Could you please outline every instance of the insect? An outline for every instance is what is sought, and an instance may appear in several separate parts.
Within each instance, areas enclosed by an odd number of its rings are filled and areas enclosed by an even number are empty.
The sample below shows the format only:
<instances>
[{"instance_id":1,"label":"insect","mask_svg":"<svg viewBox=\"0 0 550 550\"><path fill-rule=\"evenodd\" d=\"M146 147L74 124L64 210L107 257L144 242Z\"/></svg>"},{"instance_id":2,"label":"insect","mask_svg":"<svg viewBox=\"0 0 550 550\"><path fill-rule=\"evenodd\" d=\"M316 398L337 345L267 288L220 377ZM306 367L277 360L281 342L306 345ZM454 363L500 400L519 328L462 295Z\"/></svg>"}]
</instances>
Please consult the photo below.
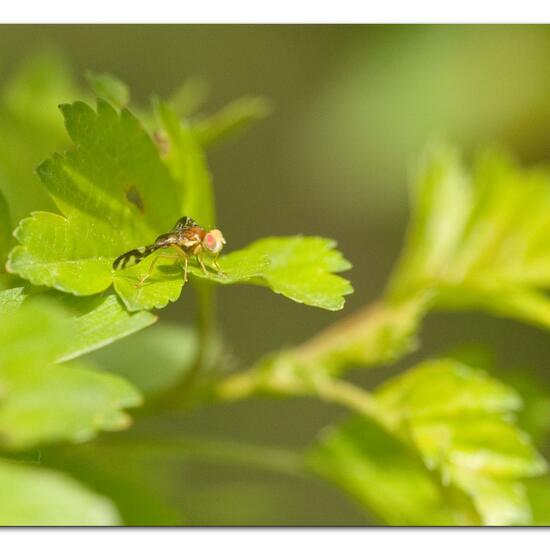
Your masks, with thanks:
<instances>
[{"instance_id":1,"label":"insect","mask_svg":"<svg viewBox=\"0 0 550 550\"><path fill-rule=\"evenodd\" d=\"M188 278L188 263L189 257L195 256L204 273L208 274L203 259L203 253L213 258L213 264L218 272L222 273L220 266L217 262L217 258L226 242L223 235L219 229L206 230L190 217L185 216L178 221L171 232L159 236L153 244L137 248L129 251L116 258L113 263L113 269L123 269L137 264L157 250L170 248L176 250L184 265L184 283ZM163 257L173 257L166 254L158 254L151 263L147 272L135 286L141 286L151 275L158 258Z\"/></svg>"}]
</instances>

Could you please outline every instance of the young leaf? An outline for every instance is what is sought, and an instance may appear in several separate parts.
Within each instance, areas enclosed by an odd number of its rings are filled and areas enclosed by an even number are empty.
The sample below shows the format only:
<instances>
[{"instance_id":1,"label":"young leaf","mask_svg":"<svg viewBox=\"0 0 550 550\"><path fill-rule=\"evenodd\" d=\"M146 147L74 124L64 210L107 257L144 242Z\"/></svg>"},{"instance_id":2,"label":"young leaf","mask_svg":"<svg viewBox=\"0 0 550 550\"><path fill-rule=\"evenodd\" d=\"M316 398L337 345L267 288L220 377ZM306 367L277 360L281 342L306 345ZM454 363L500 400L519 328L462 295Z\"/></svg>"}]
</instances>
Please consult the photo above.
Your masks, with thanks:
<instances>
[{"instance_id":1,"label":"young leaf","mask_svg":"<svg viewBox=\"0 0 550 550\"><path fill-rule=\"evenodd\" d=\"M447 501L440 485L429 474L411 450L403 443L367 419L357 417L340 425L336 425L323 432L319 440L308 452L308 464L317 474L341 487L356 499L384 523L391 525L408 526L428 526L464 524L467 518L459 508L455 508Z\"/></svg>"},{"instance_id":2,"label":"young leaf","mask_svg":"<svg viewBox=\"0 0 550 550\"><path fill-rule=\"evenodd\" d=\"M99 97L107 101L117 108L123 108L128 104L130 97L128 86L112 75L105 73L101 74L90 71L87 71L86 76L87 81L97 97Z\"/></svg>"},{"instance_id":3,"label":"young leaf","mask_svg":"<svg viewBox=\"0 0 550 550\"><path fill-rule=\"evenodd\" d=\"M440 511L451 510L446 519L460 524L513 525L530 523L530 511L524 480L546 472L546 463L530 442L528 436L517 427L513 414L521 404L518 396L514 391L479 371L452 360L439 360L422 364L383 384L375 393L375 417L384 419L384 432L379 428L370 428L370 422L363 419L332 430L313 451L313 464L317 471L345 488L386 521L398 524L438 524L442 520L433 515L433 507ZM421 498L430 514L415 516ZM428 479L439 487L428 492Z\"/></svg>"},{"instance_id":4,"label":"young leaf","mask_svg":"<svg viewBox=\"0 0 550 550\"><path fill-rule=\"evenodd\" d=\"M336 242L316 237L297 237L273 237L260 240L248 246L245 250L252 256L263 256L268 258L270 264L261 275L262 283L269 287L275 292L283 295L297 302L330 310L341 310L344 305L344 296L354 292L347 280L333 274L350 269L351 265L336 248ZM221 263L223 270L226 263ZM223 261L229 261L230 257Z\"/></svg>"},{"instance_id":5,"label":"young leaf","mask_svg":"<svg viewBox=\"0 0 550 550\"><path fill-rule=\"evenodd\" d=\"M514 391L479 371L452 360L440 360L422 364L385 384L377 392L378 403L394 415L396 433L412 443L428 467L440 475L443 483L452 484L470 497L484 523L490 525L522 524L529 521L530 512L522 480L546 472L546 463L533 446L526 434L518 429L512 414L522 403Z\"/></svg>"},{"instance_id":6,"label":"young leaf","mask_svg":"<svg viewBox=\"0 0 550 550\"><path fill-rule=\"evenodd\" d=\"M29 302L18 309L6 312L0 318L0 384L2 388L2 398L0 402L0 442L13 450L61 440L82 441L91 438L99 430L121 429L128 425L129 418L122 409L140 404L140 395L129 383L113 375L86 370L83 364L74 363L69 366L56 366L52 364L67 348L67 343L71 338L70 327L63 312L49 304Z\"/></svg>"},{"instance_id":7,"label":"young leaf","mask_svg":"<svg viewBox=\"0 0 550 550\"><path fill-rule=\"evenodd\" d=\"M190 127L181 121L168 104L158 101L155 106L160 123L169 140L169 144L165 159L174 179L180 183L183 190L181 210L194 219L199 220L207 227L213 226L215 222L215 211L214 198L210 175L206 163L206 158Z\"/></svg>"},{"instance_id":8,"label":"young leaf","mask_svg":"<svg viewBox=\"0 0 550 550\"><path fill-rule=\"evenodd\" d=\"M455 152L447 149L436 151L420 173L415 186L412 221L406 246L390 287L390 298L397 299L427 288L436 291L435 305L449 309L480 308L502 316L513 317L545 327L550 328L550 302L544 292L550 285L550 173L541 169L521 170L509 159L500 154L488 153L479 159L472 178L465 173Z\"/></svg>"},{"instance_id":9,"label":"young leaf","mask_svg":"<svg viewBox=\"0 0 550 550\"><path fill-rule=\"evenodd\" d=\"M270 104L264 97L243 97L232 102L213 115L205 118L194 124L193 130L200 144L204 146L210 146L226 139L230 136L235 134L244 130L258 120L264 118L269 115L271 108Z\"/></svg>"},{"instance_id":10,"label":"young leaf","mask_svg":"<svg viewBox=\"0 0 550 550\"><path fill-rule=\"evenodd\" d=\"M223 285L246 283L264 286L297 302L330 310L342 309L345 296L353 291L349 281L332 273L349 269L350 265L335 248L335 241L314 237L294 236L296 237L271 237L257 241L240 250L221 257L218 262L222 272L217 272L210 260L204 259L210 270L206 273L194 263L189 263L189 273L199 278L209 280ZM115 278L115 288L132 312L145 304L151 306L160 303L160 297L157 293L158 288L163 288L165 300L162 305L177 299L182 285L182 269L181 262L176 254L167 253L168 258L162 258L156 263L158 267L150 278L155 284L136 287L153 260L149 258L137 265L120 272Z\"/></svg>"},{"instance_id":11,"label":"young leaf","mask_svg":"<svg viewBox=\"0 0 550 550\"><path fill-rule=\"evenodd\" d=\"M150 255L142 262L130 268L114 270L111 264L118 255L153 242L159 234L166 233L182 214L197 216L204 224L214 219L211 185L203 154L190 129L181 124L169 107L159 102L158 111L171 143L165 165L153 144L137 120L126 110L119 112L103 100L99 100L97 112L83 102L62 106L67 128L77 148L63 155L57 155L39 167L39 174L63 215L40 211L21 221L15 234L20 244L12 250L7 264L8 270L38 285L53 287L64 292L85 296L104 292L113 282L116 291L131 311L164 307L179 297L183 283L181 259L173 255L167 259L164 250L155 271L149 272L158 255ZM342 297L352 291L349 282L331 273L345 270L350 266L334 248L334 242L319 238L292 237L265 239L219 261L225 275L212 269L206 274L199 270L197 260L191 257L189 269L192 274L221 283L247 282L264 285L296 301L332 310L342 309L344 301Z\"/></svg>"},{"instance_id":12,"label":"young leaf","mask_svg":"<svg viewBox=\"0 0 550 550\"><path fill-rule=\"evenodd\" d=\"M92 492L64 474L51 470L0 460L0 483L3 495L0 499L0 525L5 526L98 526L119 525L120 519L117 511L109 500Z\"/></svg>"},{"instance_id":13,"label":"young leaf","mask_svg":"<svg viewBox=\"0 0 550 550\"><path fill-rule=\"evenodd\" d=\"M168 102L179 118L187 118L194 114L203 104L206 100L209 94L209 84L201 78L197 77L191 77L183 82L170 98Z\"/></svg>"},{"instance_id":14,"label":"young leaf","mask_svg":"<svg viewBox=\"0 0 550 550\"><path fill-rule=\"evenodd\" d=\"M101 292L111 285L113 277L111 264L114 258L123 252L151 242L180 216L179 186L171 178L152 143L136 119L127 110L119 113L103 101L99 101L97 112L82 102L62 107L67 127L77 148L63 155L58 155L39 166L39 175L64 216L41 211L21 222L15 234L21 244L12 251L7 268L36 284L50 286L79 295L88 295Z\"/></svg>"}]
</instances>

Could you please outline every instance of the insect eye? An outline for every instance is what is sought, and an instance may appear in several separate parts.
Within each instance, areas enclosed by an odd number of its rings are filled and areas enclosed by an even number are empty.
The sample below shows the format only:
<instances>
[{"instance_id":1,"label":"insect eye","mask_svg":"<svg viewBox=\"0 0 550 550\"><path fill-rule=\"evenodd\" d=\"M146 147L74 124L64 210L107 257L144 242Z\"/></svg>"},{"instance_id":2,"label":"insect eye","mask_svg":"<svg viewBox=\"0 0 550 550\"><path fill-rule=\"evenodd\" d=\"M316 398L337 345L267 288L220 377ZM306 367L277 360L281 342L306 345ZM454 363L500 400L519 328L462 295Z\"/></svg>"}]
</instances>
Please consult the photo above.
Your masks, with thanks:
<instances>
[{"instance_id":1,"label":"insect eye","mask_svg":"<svg viewBox=\"0 0 550 550\"><path fill-rule=\"evenodd\" d=\"M220 253L222 249L225 242L222 235L220 231L216 229L208 232L204 237L203 244L206 250L215 255Z\"/></svg>"}]
</instances>

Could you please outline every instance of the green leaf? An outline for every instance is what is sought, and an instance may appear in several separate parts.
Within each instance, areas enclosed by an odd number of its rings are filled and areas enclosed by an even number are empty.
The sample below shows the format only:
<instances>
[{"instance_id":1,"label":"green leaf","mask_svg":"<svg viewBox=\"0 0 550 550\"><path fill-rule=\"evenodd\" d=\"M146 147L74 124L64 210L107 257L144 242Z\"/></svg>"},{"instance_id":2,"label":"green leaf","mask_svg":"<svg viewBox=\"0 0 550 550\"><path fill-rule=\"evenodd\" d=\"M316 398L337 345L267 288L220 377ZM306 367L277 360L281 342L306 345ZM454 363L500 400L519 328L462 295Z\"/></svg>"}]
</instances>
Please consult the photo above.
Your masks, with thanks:
<instances>
[{"instance_id":1,"label":"green leaf","mask_svg":"<svg viewBox=\"0 0 550 550\"><path fill-rule=\"evenodd\" d=\"M98 368L117 374L128 380L141 390L145 395L154 394L167 389L180 379L192 366L197 356L198 349L196 335L191 329L173 324L163 323L149 329L119 341L94 353L89 357Z\"/></svg>"},{"instance_id":2,"label":"green leaf","mask_svg":"<svg viewBox=\"0 0 550 550\"><path fill-rule=\"evenodd\" d=\"M426 465L440 475L443 483L452 484L471 498L484 524L493 525L528 524L530 513L522 479L543 474L547 470L546 462L533 446L528 436L518 428L513 414L522 404L516 392L480 371L453 360L439 360L422 364L383 385L376 393L379 404L392 415L396 433L413 445Z\"/></svg>"},{"instance_id":3,"label":"green leaf","mask_svg":"<svg viewBox=\"0 0 550 550\"><path fill-rule=\"evenodd\" d=\"M13 221L17 221L34 210L52 209L54 205L47 193L36 177L35 170L38 163L54 150L67 146L62 121L56 108L60 103L77 98L79 94L63 57L55 51L44 51L27 59L13 76L9 80L0 94L0 168L0 189L6 198Z\"/></svg>"},{"instance_id":4,"label":"green leaf","mask_svg":"<svg viewBox=\"0 0 550 550\"><path fill-rule=\"evenodd\" d=\"M129 103L130 97L128 86L112 75L107 73L95 73L92 71L86 71L86 77L87 81L97 97L101 98L107 101L117 108L125 107Z\"/></svg>"},{"instance_id":5,"label":"green leaf","mask_svg":"<svg viewBox=\"0 0 550 550\"><path fill-rule=\"evenodd\" d=\"M243 97L232 102L227 105L218 112L195 123L193 129L200 144L204 146L210 146L215 143L222 141L235 134L245 130L255 122L264 118L270 114L271 108L269 101L262 97Z\"/></svg>"},{"instance_id":6,"label":"green leaf","mask_svg":"<svg viewBox=\"0 0 550 550\"><path fill-rule=\"evenodd\" d=\"M113 279L111 264L115 257L126 251L153 241L157 235L167 230L167 220L177 220L180 215L179 187L171 178L151 141L136 119L127 111L117 112L105 102L99 100L97 113L84 103L64 105L62 109L69 132L77 148L63 155L58 155L39 166L39 175L56 202L63 215L39 212L21 222L15 234L21 244L11 252L8 269L37 284L41 284L79 295L97 294L109 287Z\"/></svg>"},{"instance_id":7,"label":"green leaf","mask_svg":"<svg viewBox=\"0 0 550 550\"><path fill-rule=\"evenodd\" d=\"M66 361L100 348L145 328L156 322L157 318L153 315L147 312L130 313L113 293L105 293L88 297L76 297L45 289L22 287L17 287L0 291L0 316L8 312L15 310L31 295L40 298L46 297L52 302L62 306L66 314L64 321L71 335L71 339L65 339L57 354L53 359L57 362Z\"/></svg>"},{"instance_id":8,"label":"green leaf","mask_svg":"<svg viewBox=\"0 0 550 550\"><path fill-rule=\"evenodd\" d=\"M207 167L205 156L193 133L191 127L180 121L175 112L165 103L158 101L155 106L161 125L169 140L168 151L164 157L174 179L179 182L184 192L182 198L182 212L197 220L201 220L205 227L211 227L215 222L215 211L214 198L210 174Z\"/></svg>"},{"instance_id":9,"label":"green leaf","mask_svg":"<svg viewBox=\"0 0 550 550\"><path fill-rule=\"evenodd\" d=\"M0 318L5 314L18 309L25 299L27 297L25 293L25 287L17 287L0 291Z\"/></svg>"},{"instance_id":10,"label":"green leaf","mask_svg":"<svg viewBox=\"0 0 550 550\"><path fill-rule=\"evenodd\" d=\"M159 234L166 233L182 214L191 215L206 225L214 221L214 211L211 184L204 156L190 128L182 124L167 105L159 103L157 111L171 142L165 165L155 147L137 120L126 110L119 112L104 100L99 100L97 112L83 102L62 106L67 128L76 148L62 155L56 155L39 167L38 173L62 213L38 212L20 222L15 234L20 244L13 249L6 268L36 285L43 285L80 296L94 295L104 291L114 282L114 288L130 311L163 307L179 298L183 284L180 259L162 257L144 285L140 283L158 257L152 254L136 266L115 271L112 267L113 260L122 253L152 243ZM331 310L342 309L344 302L343 296L353 291L348 281L333 274L351 266L334 247L335 242L315 237L266 238L220 260L224 275L213 269L205 276L194 257L189 261L192 275L224 284L246 282L263 285L296 301Z\"/></svg>"},{"instance_id":11,"label":"green leaf","mask_svg":"<svg viewBox=\"0 0 550 550\"><path fill-rule=\"evenodd\" d=\"M0 442L13 450L61 440L82 441L93 437L97 431L126 428L130 419L122 409L140 404L140 396L129 383L116 376L83 368L88 365L73 363L69 366L56 366L52 363L66 350L71 339L71 325L67 321L63 311L52 305L35 301L27 303L12 311L4 311L0 318L0 384L2 391L0 398Z\"/></svg>"},{"instance_id":12,"label":"green leaf","mask_svg":"<svg viewBox=\"0 0 550 550\"><path fill-rule=\"evenodd\" d=\"M235 282L243 278L243 270L251 265L261 266L262 259L267 259L263 271L256 276L260 280L252 282L270 287L273 291L297 302L330 310L343 309L344 297L354 291L347 280L333 274L349 269L351 265L335 247L336 243L330 240L317 237L294 236L296 237L270 237L256 241L242 250L224 257L220 260L220 265L227 277L217 276L218 282L226 283ZM205 277L197 268L192 272L199 277Z\"/></svg>"},{"instance_id":13,"label":"green leaf","mask_svg":"<svg viewBox=\"0 0 550 550\"><path fill-rule=\"evenodd\" d=\"M202 105L209 95L209 84L199 77L193 77L188 79L173 93L168 102L179 118L186 118L195 113Z\"/></svg>"},{"instance_id":14,"label":"green leaf","mask_svg":"<svg viewBox=\"0 0 550 550\"><path fill-rule=\"evenodd\" d=\"M3 496L0 500L0 525L5 526L101 526L116 525L120 523L118 512L109 500L92 492L67 476L58 472L26 465L16 464L3 459L0 463L0 484Z\"/></svg>"},{"instance_id":15,"label":"green leaf","mask_svg":"<svg viewBox=\"0 0 550 550\"><path fill-rule=\"evenodd\" d=\"M405 419L415 421L446 416L485 413L496 414L517 411L522 405L521 399L516 391L478 369L473 369L457 361L449 360L439 360L421 364L400 377L391 379L389 383L381 387L377 393L378 399L386 408L398 411Z\"/></svg>"},{"instance_id":16,"label":"green leaf","mask_svg":"<svg viewBox=\"0 0 550 550\"><path fill-rule=\"evenodd\" d=\"M411 450L397 439L369 420L357 417L340 425L336 425L323 432L317 444L308 452L308 463L315 473L339 486L356 499L383 522L390 525L410 526L463 524L466 519L459 509L454 509L448 502L439 484L429 474Z\"/></svg>"},{"instance_id":17,"label":"green leaf","mask_svg":"<svg viewBox=\"0 0 550 550\"><path fill-rule=\"evenodd\" d=\"M70 325L72 336L71 340L67 342L57 361L66 361L106 346L148 327L157 321L157 317L145 311L129 313L115 294L105 293L88 297L76 297L69 295L65 295L52 291L47 296L55 295L59 303L67 308L70 315L66 322Z\"/></svg>"},{"instance_id":18,"label":"green leaf","mask_svg":"<svg viewBox=\"0 0 550 550\"><path fill-rule=\"evenodd\" d=\"M446 148L435 151L419 173L414 187L413 216L406 246L390 287L390 295L394 300L430 287L437 293L434 305L448 309L483 309L502 316L515 318L550 329L550 302L544 290L550 288L550 173L541 169L522 170L504 155L490 152L480 157L471 176L466 174L455 151Z\"/></svg>"},{"instance_id":19,"label":"green leaf","mask_svg":"<svg viewBox=\"0 0 550 550\"><path fill-rule=\"evenodd\" d=\"M0 370L0 382L3 388L3 396L0 402L0 441L7 448L16 450L61 441L77 443L89 440L102 430L120 430L130 426L130 418L122 409L139 405L141 401L139 394L129 383L116 376L91 370L89 365L82 363L73 363L69 366L55 366L32 363L25 369L13 362L9 362Z\"/></svg>"},{"instance_id":20,"label":"green leaf","mask_svg":"<svg viewBox=\"0 0 550 550\"><path fill-rule=\"evenodd\" d=\"M1 191L0 193L0 262L2 265L2 269L9 250L9 246L11 239L11 221L8 206Z\"/></svg>"},{"instance_id":21,"label":"green leaf","mask_svg":"<svg viewBox=\"0 0 550 550\"><path fill-rule=\"evenodd\" d=\"M449 264L455 252L470 209L471 193L467 177L462 168L457 151L448 147L429 152L422 160L411 192L413 205L413 215L408 230L406 245L392 282L392 296L405 296L423 287L432 285L439 279L445 277L450 270Z\"/></svg>"},{"instance_id":22,"label":"green leaf","mask_svg":"<svg viewBox=\"0 0 550 550\"><path fill-rule=\"evenodd\" d=\"M383 384L374 394L375 401L366 410L371 410L381 426L371 425L373 421L361 418L329 430L313 450L313 466L319 474L343 487L383 520L392 524L418 525L447 523L497 525L515 525L528 524L532 518L525 482L529 478L541 475L547 471L546 462L533 446L528 436L518 428L514 413L522 404L516 392L482 372L450 359L422 363ZM357 405L361 393L351 395Z\"/></svg>"}]
</instances>

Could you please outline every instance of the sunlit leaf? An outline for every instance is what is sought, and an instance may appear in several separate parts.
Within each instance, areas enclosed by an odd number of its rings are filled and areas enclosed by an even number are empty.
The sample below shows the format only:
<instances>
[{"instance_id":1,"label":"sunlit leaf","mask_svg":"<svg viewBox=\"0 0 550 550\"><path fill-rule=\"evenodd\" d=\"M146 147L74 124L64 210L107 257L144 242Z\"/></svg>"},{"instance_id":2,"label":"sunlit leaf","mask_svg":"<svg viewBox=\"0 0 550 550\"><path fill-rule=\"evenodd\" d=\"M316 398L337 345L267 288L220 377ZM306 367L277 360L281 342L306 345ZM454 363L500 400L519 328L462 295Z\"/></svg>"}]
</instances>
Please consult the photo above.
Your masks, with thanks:
<instances>
[{"instance_id":1,"label":"sunlit leaf","mask_svg":"<svg viewBox=\"0 0 550 550\"><path fill-rule=\"evenodd\" d=\"M18 449L61 440L82 441L93 437L97 431L119 429L129 426L129 418L122 409L140 404L140 394L126 381L114 375L92 371L84 364L52 365L67 348L67 343L71 338L71 324L67 323L64 311L45 303L30 302L0 316L0 384L2 391L0 398L0 443L12 449Z\"/></svg>"},{"instance_id":2,"label":"sunlit leaf","mask_svg":"<svg viewBox=\"0 0 550 550\"><path fill-rule=\"evenodd\" d=\"M126 110L119 112L101 98L96 111L83 102L62 106L67 128L76 148L62 155L57 155L40 165L38 173L62 213L38 212L20 222L15 234L20 244L11 251L7 268L33 284L53 287L64 292L84 296L102 293L114 282L115 289L130 311L164 307L179 297L183 284L181 259L162 257L151 274L151 264L159 258L151 255L135 266L114 271L112 264L117 255L153 242L159 234L167 233L183 213L194 216L207 226L215 220L210 178L203 154L191 129L183 124L166 104L158 103L158 113L171 144L163 162L155 146L136 118ZM351 267L330 241L315 237L266 238L219 260L224 273L217 273L211 260L208 275L200 271L196 258L191 258L189 269L192 274L224 284L242 282L261 284L296 301L332 310L342 309L344 302L343 296L353 291L348 281L333 274Z\"/></svg>"},{"instance_id":3,"label":"sunlit leaf","mask_svg":"<svg viewBox=\"0 0 550 550\"><path fill-rule=\"evenodd\" d=\"M424 363L385 383L376 393L380 404L393 415L397 434L411 442L428 468L437 472L444 484L452 484L470 496L484 523L491 525L522 524L529 522L530 512L522 481L526 478L539 475L547 470L546 462L533 446L528 436L518 428L513 414L521 405L521 399L516 392L480 371L453 360L441 360Z\"/></svg>"},{"instance_id":4,"label":"sunlit leaf","mask_svg":"<svg viewBox=\"0 0 550 550\"><path fill-rule=\"evenodd\" d=\"M368 510L385 523L392 525L454 525L465 519L459 509L454 510L446 498L440 486L429 474L412 451L397 439L367 419L356 418L343 424L332 427L321 434L320 441L309 451L309 463L315 472L330 481L341 487L363 504Z\"/></svg>"},{"instance_id":5,"label":"sunlit leaf","mask_svg":"<svg viewBox=\"0 0 550 550\"><path fill-rule=\"evenodd\" d=\"M0 483L2 494L10 497L0 499L0 525L5 526L101 526L116 525L120 523L118 512L109 500L92 492L64 474L50 470L1 460L0 465Z\"/></svg>"},{"instance_id":6,"label":"sunlit leaf","mask_svg":"<svg viewBox=\"0 0 550 550\"><path fill-rule=\"evenodd\" d=\"M344 304L344 296L354 291L347 280L333 274L349 269L351 265L335 248L336 242L318 237L297 237L271 237L254 242L241 251L235 253L237 257L233 259L231 254L221 259L220 265L230 282L232 277L242 277L242 265L247 266L256 261L259 266L262 258L267 259L268 262L259 277L258 283L269 287L275 292L301 303L331 310L341 309ZM218 277L219 282L224 282L223 275ZM199 271L195 270L195 275L202 276Z\"/></svg>"},{"instance_id":7,"label":"sunlit leaf","mask_svg":"<svg viewBox=\"0 0 550 550\"><path fill-rule=\"evenodd\" d=\"M448 309L483 309L501 316L517 318L546 328L550 327L550 302L545 292L550 286L550 172L540 169L522 170L511 160L501 154L487 153L479 159L471 176L466 173L455 150L441 149L434 152L421 169L414 186L413 216L406 246L390 287L390 296L397 299L428 288L436 291L435 304Z\"/></svg>"},{"instance_id":8,"label":"sunlit leaf","mask_svg":"<svg viewBox=\"0 0 550 550\"><path fill-rule=\"evenodd\" d=\"M78 148L43 163L38 170L41 178L64 215L42 212L22 221L17 230L16 235L21 244L12 251L8 268L36 284L42 284L75 294L88 295L103 291L111 285L113 277L111 264L114 258L123 252L152 241L179 218L179 187L171 178L151 141L136 119L127 111L117 112L105 102L99 100L97 112L83 103L62 106L70 135Z\"/></svg>"},{"instance_id":9,"label":"sunlit leaf","mask_svg":"<svg viewBox=\"0 0 550 550\"><path fill-rule=\"evenodd\" d=\"M547 468L545 461L533 446L527 434L519 429L513 414L521 405L519 394L478 370L449 359L424 363L384 383L374 394L379 412L385 418L384 429L372 425L372 420L360 419L331 429L313 450L313 465L320 474L343 487L383 520L392 524L420 525L445 523L499 525L516 525L530 523L531 513L524 480L543 474Z\"/></svg>"}]
</instances>

